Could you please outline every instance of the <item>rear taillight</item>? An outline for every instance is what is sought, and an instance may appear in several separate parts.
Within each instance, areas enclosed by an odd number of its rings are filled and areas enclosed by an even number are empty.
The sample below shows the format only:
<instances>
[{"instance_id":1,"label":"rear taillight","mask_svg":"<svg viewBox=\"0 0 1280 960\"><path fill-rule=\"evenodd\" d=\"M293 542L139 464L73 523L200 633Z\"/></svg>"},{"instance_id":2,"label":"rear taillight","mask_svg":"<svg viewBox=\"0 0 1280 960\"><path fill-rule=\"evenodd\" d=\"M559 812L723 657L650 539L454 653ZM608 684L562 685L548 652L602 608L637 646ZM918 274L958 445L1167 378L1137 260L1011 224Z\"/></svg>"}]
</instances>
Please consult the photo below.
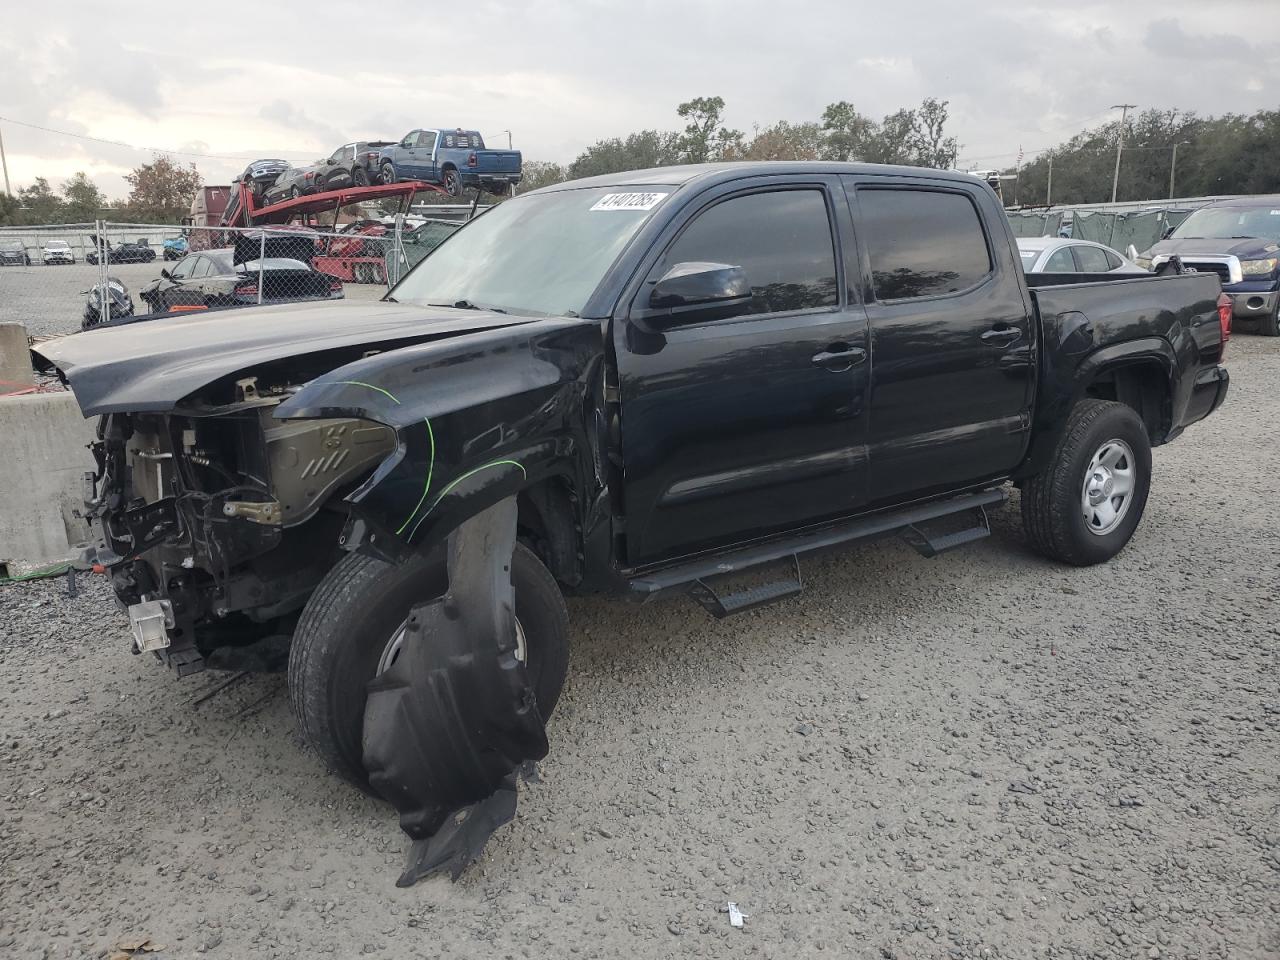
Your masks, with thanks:
<instances>
[{"instance_id":1,"label":"rear taillight","mask_svg":"<svg viewBox=\"0 0 1280 960\"><path fill-rule=\"evenodd\" d=\"M235 295L240 296L252 296L256 297L258 293L258 286L255 282L249 284L239 285L234 288Z\"/></svg>"},{"instance_id":2,"label":"rear taillight","mask_svg":"<svg viewBox=\"0 0 1280 960\"><path fill-rule=\"evenodd\" d=\"M1222 347L1222 353L1225 353L1226 344L1230 340L1233 311L1233 301L1227 294L1221 293L1217 303L1217 310L1220 327Z\"/></svg>"},{"instance_id":3,"label":"rear taillight","mask_svg":"<svg viewBox=\"0 0 1280 960\"><path fill-rule=\"evenodd\" d=\"M478 158L476 152L472 151L469 155L467 163L468 167L473 167L477 166L478 162Z\"/></svg>"},{"instance_id":4,"label":"rear taillight","mask_svg":"<svg viewBox=\"0 0 1280 960\"><path fill-rule=\"evenodd\" d=\"M314 172L306 172L304 178L306 180L312 180L315 176Z\"/></svg>"},{"instance_id":5,"label":"rear taillight","mask_svg":"<svg viewBox=\"0 0 1280 960\"><path fill-rule=\"evenodd\" d=\"M370 160L376 159L380 155L375 152L366 152L366 158Z\"/></svg>"}]
</instances>

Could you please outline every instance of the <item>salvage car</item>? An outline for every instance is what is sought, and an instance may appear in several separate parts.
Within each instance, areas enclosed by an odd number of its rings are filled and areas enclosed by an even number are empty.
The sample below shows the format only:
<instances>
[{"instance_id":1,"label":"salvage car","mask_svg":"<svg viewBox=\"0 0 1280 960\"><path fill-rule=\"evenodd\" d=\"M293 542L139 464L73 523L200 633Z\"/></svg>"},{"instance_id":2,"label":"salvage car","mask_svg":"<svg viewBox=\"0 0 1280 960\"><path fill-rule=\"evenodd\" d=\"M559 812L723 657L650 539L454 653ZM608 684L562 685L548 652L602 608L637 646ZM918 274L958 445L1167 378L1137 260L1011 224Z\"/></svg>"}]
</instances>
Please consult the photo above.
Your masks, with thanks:
<instances>
[{"instance_id":1,"label":"salvage car","mask_svg":"<svg viewBox=\"0 0 1280 960\"><path fill-rule=\"evenodd\" d=\"M330 156L314 166L319 189L327 190L353 186L368 186L379 182L381 152L384 148L395 145L390 141L353 141L340 147Z\"/></svg>"},{"instance_id":2,"label":"salvage car","mask_svg":"<svg viewBox=\"0 0 1280 960\"><path fill-rule=\"evenodd\" d=\"M154 261L157 255L146 238L114 245L107 243L107 262L111 264L134 263L146 263ZM86 262L93 264L99 264L100 258L98 241L94 237L93 246L85 256Z\"/></svg>"},{"instance_id":3,"label":"salvage car","mask_svg":"<svg viewBox=\"0 0 1280 960\"><path fill-rule=\"evenodd\" d=\"M1107 246L1091 241L1049 237L1021 237L1016 240L1024 271L1031 273L1064 273L1068 274L1091 273L1146 274L1150 272Z\"/></svg>"},{"instance_id":4,"label":"salvage car","mask_svg":"<svg viewBox=\"0 0 1280 960\"><path fill-rule=\"evenodd\" d=\"M34 348L68 381L85 416L100 417L87 510L103 536L89 558L108 572L139 651L151 651L181 674L287 643L290 699L304 737L337 773L393 802L415 844L402 883L474 854L475 841L514 812L516 771L547 753L545 726L566 677L568 628L562 590L640 599L685 593L719 617L799 594L801 557L894 533L928 557L989 535L988 514L1019 486L1025 536L1039 553L1068 565L1105 563L1130 543L1151 489L1151 447L1173 440L1224 402L1230 315L1214 275L1025 274L1004 212L986 183L964 174L863 164L774 162L663 167L559 184L510 199L458 228L378 302L286 305L63 338Z\"/></svg>"},{"instance_id":5,"label":"salvage car","mask_svg":"<svg viewBox=\"0 0 1280 960\"><path fill-rule=\"evenodd\" d=\"M279 173L276 179L262 191L261 199L263 204L268 205L316 192L316 170L314 166L298 167L291 166Z\"/></svg>"},{"instance_id":6,"label":"salvage car","mask_svg":"<svg viewBox=\"0 0 1280 960\"><path fill-rule=\"evenodd\" d=\"M379 161L380 181L385 184L414 180L441 185L450 196L459 197L466 187L504 195L520 182L522 158L520 151L487 149L478 131L458 129L453 131L426 129L412 130L397 143L382 148Z\"/></svg>"},{"instance_id":7,"label":"salvage car","mask_svg":"<svg viewBox=\"0 0 1280 960\"><path fill-rule=\"evenodd\" d=\"M237 256L237 248L216 249L189 255L138 292L151 312L266 304L306 300L339 299L343 297L343 285L341 281L318 272L301 259L271 256L259 260L251 238Z\"/></svg>"},{"instance_id":8,"label":"salvage car","mask_svg":"<svg viewBox=\"0 0 1280 960\"><path fill-rule=\"evenodd\" d=\"M44 244L41 251L43 263L47 265L60 264L75 264L76 260L73 249L68 241L63 240L51 239Z\"/></svg>"},{"instance_id":9,"label":"salvage car","mask_svg":"<svg viewBox=\"0 0 1280 960\"><path fill-rule=\"evenodd\" d=\"M31 259L22 240L0 240L0 266L15 265L31 266Z\"/></svg>"},{"instance_id":10,"label":"salvage car","mask_svg":"<svg viewBox=\"0 0 1280 960\"><path fill-rule=\"evenodd\" d=\"M1157 268L1176 256L1187 266L1219 276L1224 292L1231 298L1235 317L1257 322L1259 332L1267 336L1280 336L1280 195L1246 197L1217 201L1196 210L1138 258L1139 265Z\"/></svg>"}]
</instances>

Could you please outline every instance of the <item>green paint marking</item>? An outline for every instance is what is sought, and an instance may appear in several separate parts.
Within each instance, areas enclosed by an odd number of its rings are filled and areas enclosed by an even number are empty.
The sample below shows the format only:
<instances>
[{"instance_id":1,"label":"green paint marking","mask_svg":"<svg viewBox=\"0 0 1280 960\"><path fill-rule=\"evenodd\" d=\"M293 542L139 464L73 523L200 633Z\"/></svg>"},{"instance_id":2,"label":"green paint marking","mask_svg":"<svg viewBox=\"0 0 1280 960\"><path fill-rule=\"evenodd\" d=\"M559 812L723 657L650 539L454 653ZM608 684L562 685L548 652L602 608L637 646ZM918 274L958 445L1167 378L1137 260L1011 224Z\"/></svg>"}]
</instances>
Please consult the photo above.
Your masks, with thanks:
<instances>
[{"instance_id":1,"label":"green paint marking","mask_svg":"<svg viewBox=\"0 0 1280 960\"><path fill-rule=\"evenodd\" d=\"M510 465L520 469L525 478L527 478L527 471L519 462L512 460L497 460L477 467L458 477L444 488L437 496L431 505L414 526L408 538L411 542L417 530L434 509L451 490L462 482L480 472L489 468L504 465Z\"/></svg>"},{"instance_id":2,"label":"green paint marking","mask_svg":"<svg viewBox=\"0 0 1280 960\"><path fill-rule=\"evenodd\" d=\"M420 499L411 513L396 532L397 536L401 535L420 510L427 497L431 484L434 466L435 448L434 433L429 418L424 418L430 441L430 460L423 491Z\"/></svg>"},{"instance_id":3,"label":"green paint marking","mask_svg":"<svg viewBox=\"0 0 1280 960\"><path fill-rule=\"evenodd\" d=\"M366 383L358 381L336 381L335 383L346 385L352 385L366 388L384 395L398 405L401 403L393 394L382 388Z\"/></svg>"}]
</instances>

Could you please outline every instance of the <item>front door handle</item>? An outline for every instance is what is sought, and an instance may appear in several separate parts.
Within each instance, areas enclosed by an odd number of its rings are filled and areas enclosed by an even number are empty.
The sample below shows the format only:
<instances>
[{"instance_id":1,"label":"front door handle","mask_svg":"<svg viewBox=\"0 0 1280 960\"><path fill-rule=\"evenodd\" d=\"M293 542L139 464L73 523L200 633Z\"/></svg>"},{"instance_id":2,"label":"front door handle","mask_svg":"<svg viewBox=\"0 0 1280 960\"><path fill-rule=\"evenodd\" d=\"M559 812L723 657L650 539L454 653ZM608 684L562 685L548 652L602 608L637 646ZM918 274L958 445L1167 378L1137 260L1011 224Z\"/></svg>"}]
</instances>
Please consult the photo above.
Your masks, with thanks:
<instances>
[{"instance_id":1,"label":"front door handle","mask_svg":"<svg viewBox=\"0 0 1280 960\"><path fill-rule=\"evenodd\" d=\"M981 337L985 342L1009 343L1021 337L1021 331L1019 328L1002 324L992 328L982 333Z\"/></svg>"},{"instance_id":2,"label":"front door handle","mask_svg":"<svg viewBox=\"0 0 1280 960\"><path fill-rule=\"evenodd\" d=\"M866 352L863 348L841 343L836 343L831 345L825 350L814 355L811 359L815 365L826 366L838 372L848 369L852 366L865 360ZM841 364L837 368L836 364Z\"/></svg>"}]
</instances>

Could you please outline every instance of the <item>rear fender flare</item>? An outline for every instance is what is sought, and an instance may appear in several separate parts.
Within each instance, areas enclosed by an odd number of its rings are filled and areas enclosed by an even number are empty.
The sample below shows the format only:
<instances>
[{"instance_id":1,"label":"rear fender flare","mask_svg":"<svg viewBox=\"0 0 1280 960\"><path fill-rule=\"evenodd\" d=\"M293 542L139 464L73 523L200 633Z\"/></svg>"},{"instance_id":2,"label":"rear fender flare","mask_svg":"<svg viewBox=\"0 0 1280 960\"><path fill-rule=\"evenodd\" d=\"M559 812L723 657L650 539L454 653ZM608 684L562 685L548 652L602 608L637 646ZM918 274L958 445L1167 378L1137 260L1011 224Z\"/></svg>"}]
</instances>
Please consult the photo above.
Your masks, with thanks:
<instances>
[{"instance_id":1,"label":"rear fender flare","mask_svg":"<svg viewBox=\"0 0 1280 960\"><path fill-rule=\"evenodd\" d=\"M1040 388L1054 396L1041 398L1037 406L1035 436L1026 458L1014 475L1014 480L1037 474L1045 468L1065 431L1070 411L1085 397L1091 384L1101 375L1120 367L1141 364L1158 364L1163 371L1172 398L1176 386L1177 357L1172 344L1162 337L1145 337L1101 348L1084 357L1066 378L1045 378Z\"/></svg>"}]
</instances>

